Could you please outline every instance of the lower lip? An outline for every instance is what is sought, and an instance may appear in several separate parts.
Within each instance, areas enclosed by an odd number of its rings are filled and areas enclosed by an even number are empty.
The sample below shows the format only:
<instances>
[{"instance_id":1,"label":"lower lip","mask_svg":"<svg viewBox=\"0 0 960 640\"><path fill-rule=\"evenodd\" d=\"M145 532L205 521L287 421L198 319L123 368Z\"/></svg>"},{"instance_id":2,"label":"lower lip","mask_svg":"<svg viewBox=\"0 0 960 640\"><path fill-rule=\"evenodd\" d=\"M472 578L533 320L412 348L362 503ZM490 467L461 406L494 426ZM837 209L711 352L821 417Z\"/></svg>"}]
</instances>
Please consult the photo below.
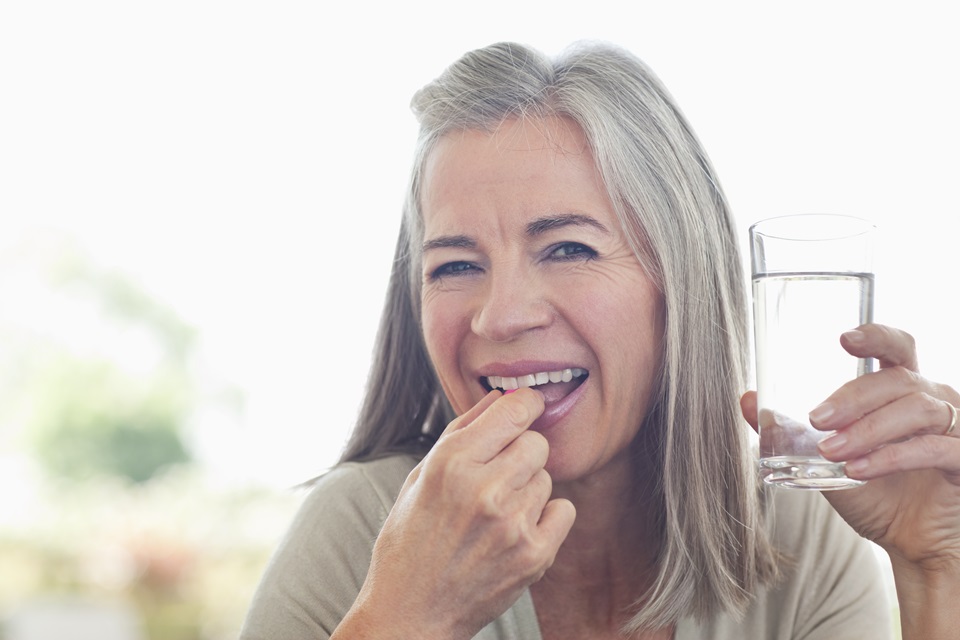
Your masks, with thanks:
<instances>
[{"instance_id":1,"label":"lower lip","mask_svg":"<svg viewBox=\"0 0 960 640\"><path fill-rule=\"evenodd\" d=\"M530 429L535 431L542 432L550 428L569 414L580 399L590 381L589 376L588 378L569 394L557 402L546 405L544 412L532 424Z\"/></svg>"}]
</instances>

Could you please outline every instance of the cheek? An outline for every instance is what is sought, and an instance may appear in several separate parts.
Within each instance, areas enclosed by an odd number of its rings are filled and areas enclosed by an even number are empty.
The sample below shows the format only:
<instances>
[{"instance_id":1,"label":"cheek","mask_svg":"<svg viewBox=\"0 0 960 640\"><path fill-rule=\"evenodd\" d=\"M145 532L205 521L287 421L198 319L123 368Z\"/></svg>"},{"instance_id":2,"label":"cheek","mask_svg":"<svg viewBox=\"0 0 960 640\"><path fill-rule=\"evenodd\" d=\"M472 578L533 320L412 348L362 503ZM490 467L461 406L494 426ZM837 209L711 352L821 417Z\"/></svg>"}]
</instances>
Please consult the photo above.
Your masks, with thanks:
<instances>
[{"instance_id":1,"label":"cheek","mask_svg":"<svg viewBox=\"0 0 960 640\"><path fill-rule=\"evenodd\" d=\"M430 304L424 301L422 308L422 329L428 354L442 389L458 416L474 405L475 399L471 397L469 386L465 382L459 367L459 356L465 337L464 326L469 327L469 320L465 322L461 313L451 304Z\"/></svg>"},{"instance_id":2,"label":"cheek","mask_svg":"<svg viewBox=\"0 0 960 640\"><path fill-rule=\"evenodd\" d=\"M421 322L424 339L429 355L435 366L437 365L437 353L439 346L443 344L443 328L445 324L439 305L430 304L426 299L421 302Z\"/></svg>"},{"instance_id":3,"label":"cheek","mask_svg":"<svg viewBox=\"0 0 960 640\"><path fill-rule=\"evenodd\" d=\"M606 373L620 380L620 384L628 384L643 396L648 392L662 366L662 342L664 331L664 321L660 293L645 283L626 285L613 294L604 295L595 293L587 300L582 301L583 307L592 311L584 316L587 328L602 353L603 367Z\"/></svg>"},{"instance_id":4,"label":"cheek","mask_svg":"<svg viewBox=\"0 0 960 640\"><path fill-rule=\"evenodd\" d=\"M662 305L659 294L647 282L635 284L626 284L610 291L596 288L580 290L581 295L576 297L576 305L581 311L579 315L591 333L604 337L609 344L624 345L651 344L659 343L663 330ZM568 299L573 299L568 289Z\"/></svg>"},{"instance_id":5,"label":"cheek","mask_svg":"<svg viewBox=\"0 0 960 640\"><path fill-rule=\"evenodd\" d=\"M458 314L455 310L453 305L443 304L425 297L422 303L422 328L425 342L429 356L445 389L450 376L454 374L457 364L457 354L462 332L460 328L462 321L458 320Z\"/></svg>"}]
</instances>

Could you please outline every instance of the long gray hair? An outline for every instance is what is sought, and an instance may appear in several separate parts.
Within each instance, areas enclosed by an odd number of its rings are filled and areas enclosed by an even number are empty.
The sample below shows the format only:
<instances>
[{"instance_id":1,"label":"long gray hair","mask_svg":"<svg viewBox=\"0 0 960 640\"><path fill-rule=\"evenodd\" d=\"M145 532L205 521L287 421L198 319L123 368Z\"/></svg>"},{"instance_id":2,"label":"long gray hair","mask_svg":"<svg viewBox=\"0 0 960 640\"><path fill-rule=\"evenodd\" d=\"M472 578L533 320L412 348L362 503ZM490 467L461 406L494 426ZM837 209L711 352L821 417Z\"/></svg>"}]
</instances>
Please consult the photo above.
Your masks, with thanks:
<instances>
[{"instance_id":1,"label":"long gray hair","mask_svg":"<svg viewBox=\"0 0 960 640\"><path fill-rule=\"evenodd\" d=\"M758 586L773 579L776 573L774 554L767 540L747 428L740 415L738 399L745 387L747 340L744 280L732 217L709 160L677 106L653 73L631 54L608 45L586 44L571 48L555 61L518 44L501 43L468 53L415 95L412 106L422 126L365 401L342 460L366 460L397 452L423 453L454 415L440 387L427 354L420 328L420 245L422 241L420 190L426 158L441 135L460 130L492 131L506 118L565 116L583 129L628 240L664 297L666 314L661 383L644 432L656 434L643 448L649 452L655 480L648 488L661 534L654 582L627 626L628 630L664 627L689 614L702 619L722 611L741 612Z\"/></svg>"}]
</instances>

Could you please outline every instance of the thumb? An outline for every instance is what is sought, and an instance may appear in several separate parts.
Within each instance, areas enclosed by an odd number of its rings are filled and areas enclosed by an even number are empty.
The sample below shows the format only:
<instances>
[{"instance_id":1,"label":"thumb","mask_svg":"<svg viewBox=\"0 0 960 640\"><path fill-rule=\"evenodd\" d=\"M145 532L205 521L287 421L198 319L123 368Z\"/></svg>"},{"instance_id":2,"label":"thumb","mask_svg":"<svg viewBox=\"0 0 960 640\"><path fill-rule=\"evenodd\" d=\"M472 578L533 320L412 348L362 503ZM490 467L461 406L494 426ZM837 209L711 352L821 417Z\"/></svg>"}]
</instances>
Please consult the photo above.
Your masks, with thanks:
<instances>
[{"instance_id":1,"label":"thumb","mask_svg":"<svg viewBox=\"0 0 960 640\"><path fill-rule=\"evenodd\" d=\"M755 431L759 432L758 425L758 414L757 395L756 391L748 391L740 398L740 405L743 416L750 425Z\"/></svg>"}]
</instances>

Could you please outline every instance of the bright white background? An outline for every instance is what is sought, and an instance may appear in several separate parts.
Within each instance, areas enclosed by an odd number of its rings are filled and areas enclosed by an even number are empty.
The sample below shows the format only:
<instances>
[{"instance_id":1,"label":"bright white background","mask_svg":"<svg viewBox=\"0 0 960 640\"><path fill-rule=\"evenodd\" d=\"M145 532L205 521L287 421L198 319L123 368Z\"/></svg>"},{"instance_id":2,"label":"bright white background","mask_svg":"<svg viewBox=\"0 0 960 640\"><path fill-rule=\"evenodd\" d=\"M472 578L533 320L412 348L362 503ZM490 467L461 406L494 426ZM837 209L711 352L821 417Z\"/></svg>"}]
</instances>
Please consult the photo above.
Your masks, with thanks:
<instances>
[{"instance_id":1,"label":"bright white background","mask_svg":"<svg viewBox=\"0 0 960 640\"><path fill-rule=\"evenodd\" d=\"M908 329L917 337L926 374L960 386L955 335L960 101L956 87L960 42L950 3L922 0L909 3L816 1L802 3L677 1L530 5L522 2L448 3L388 3L174 0L161 2L9 0L0 7L0 250L46 234L71 236L105 266L123 270L199 329L204 375L240 387L247 400L239 415L198 415L192 437L199 453L225 480L286 487L313 476L335 460L358 408L389 265L416 127L407 107L411 94L466 50L501 40L518 40L554 53L576 39L603 39L631 48L658 72L690 119L715 163L744 235L750 223L765 216L799 212L844 212L873 219L881 229L876 319ZM0 309L41 318L49 312L23 292L0 301Z\"/></svg>"}]
</instances>

